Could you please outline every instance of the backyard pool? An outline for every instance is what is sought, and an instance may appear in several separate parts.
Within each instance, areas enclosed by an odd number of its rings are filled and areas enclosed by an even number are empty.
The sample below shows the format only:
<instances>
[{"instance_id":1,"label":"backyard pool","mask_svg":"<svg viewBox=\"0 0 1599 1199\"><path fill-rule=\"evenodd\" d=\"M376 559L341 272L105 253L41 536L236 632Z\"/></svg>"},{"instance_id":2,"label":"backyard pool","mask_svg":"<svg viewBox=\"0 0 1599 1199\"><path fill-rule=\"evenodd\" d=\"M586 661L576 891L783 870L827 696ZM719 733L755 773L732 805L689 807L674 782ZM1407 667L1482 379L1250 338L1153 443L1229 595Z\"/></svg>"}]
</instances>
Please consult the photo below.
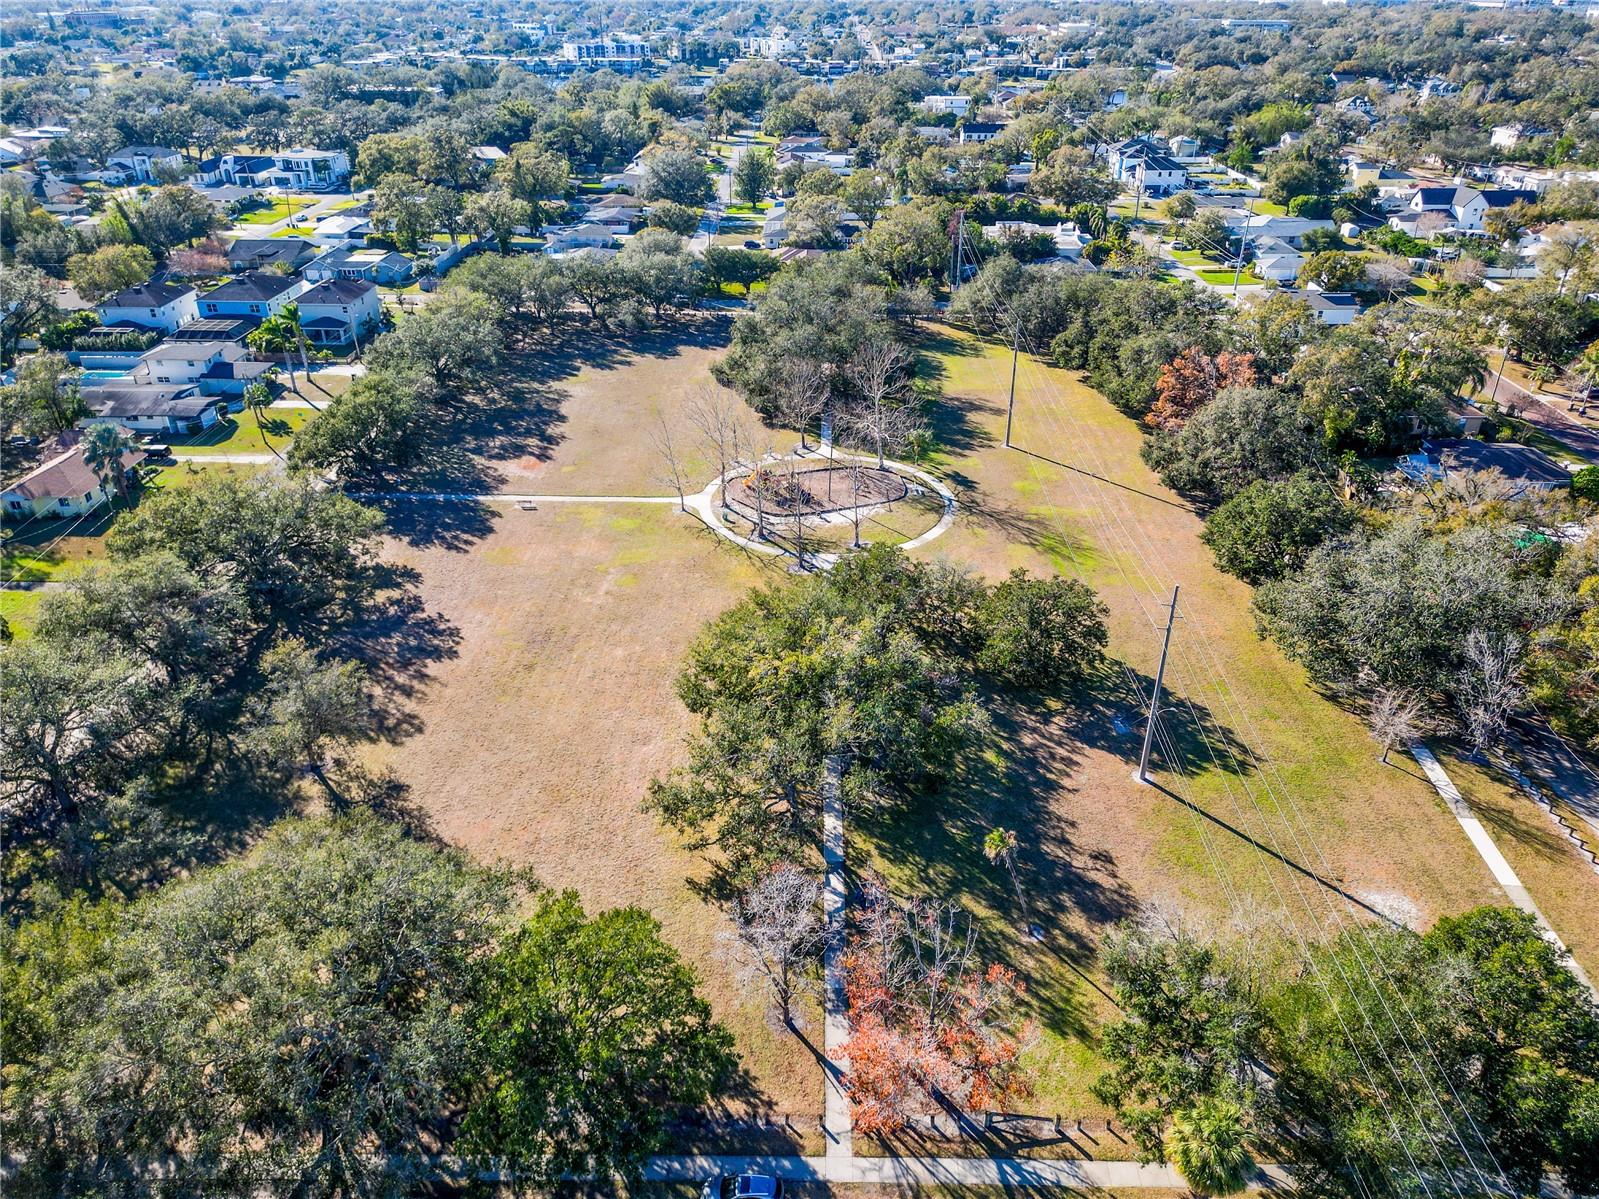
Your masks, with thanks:
<instances>
[{"instance_id":1,"label":"backyard pool","mask_svg":"<svg viewBox=\"0 0 1599 1199\"><path fill-rule=\"evenodd\" d=\"M91 380L101 382L120 379L125 379L129 376L126 371L103 369L86 369L81 372L83 381Z\"/></svg>"}]
</instances>

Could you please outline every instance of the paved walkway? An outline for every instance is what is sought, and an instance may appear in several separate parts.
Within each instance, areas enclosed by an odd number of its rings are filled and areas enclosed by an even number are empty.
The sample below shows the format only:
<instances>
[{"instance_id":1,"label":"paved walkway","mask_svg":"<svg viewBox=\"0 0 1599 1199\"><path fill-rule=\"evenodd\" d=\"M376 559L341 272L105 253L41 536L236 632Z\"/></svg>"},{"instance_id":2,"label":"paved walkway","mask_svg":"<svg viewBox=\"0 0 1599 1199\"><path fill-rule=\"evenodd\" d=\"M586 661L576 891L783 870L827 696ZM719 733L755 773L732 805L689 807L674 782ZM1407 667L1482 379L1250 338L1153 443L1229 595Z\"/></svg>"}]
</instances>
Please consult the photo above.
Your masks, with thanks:
<instances>
[{"instance_id":1,"label":"paved walkway","mask_svg":"<svg viewBox=\"0 0 1599 1199\"><path fill-rule=\"evenodd\" d=\"M583 495L558 495L499 493L402 492L350 492L350 497L359 500L381 500L385 499L452 502L505 503L623 503L676 504L680 501L674 496Z\"/></svg>"},{"instance_id":2,"label":"paved walkway","mask_svg":"<svg viewBox=\"0 0 1599 1199\"><path fill-rule=\"evenodd\" d=\"M1526 888L1471 809L1432 751L1419 740L1410 744L1410 751L1446 804L1499 885L1514 904L1537 921L1546 939L1566 954L1568 969L1599 999L1599 993L1580 965L1571 956Z\"/></svg>"},{"instance_id":3,"label":"paved walkway","mask_svg":"<svg viewBox=\"0 0 1599 1199\"><path fill-rule=\"evenodd\" d=\"M850 1104L841 1084L848 1067L847 1060L834 1056L850 1036L842 969L848 887L845 875L845 836L844 805L841 790L843 759L834 754L825 761L822 788L823 909L828 938L824 952L824 1050L831 1063L824 1066L825 1088L823 1131L827 1139L826 1156L830 1169L853 1160L852 1119Z\"/></svg>"},{"instance_id":4,"label":"paved walkway","mask_svg":"<svg viewBox=\"0 0 1599 1199\"><path fill-rule=\"evenodd\" d=\"M173 459L178 464L192 464L196 465L217 464L241 464L264 465L282 461L281 457L268 451L257 453L186 453L174 452Z\"/></svg>"},{"instance_id":5,"label":"paved walkway","mask_svg":"<svg viewBox=\"0 0 1599 1199\"><path fill-rule=\"evenodd\" d=\"M666 1156L650 1159L643 1176L650 1181L705 1181L720 1174L763 1173L787 1180L889 1185L1005 1186L1080 1189L1156 1189L1189 1190L1174 1168L1127 1161L1106 1161L915 1157L852 1157L840 1161L829 1156ZM1289 1186L1289 1176L1281 1166L1269 1165L1260 1168L1251 1187L1277 1189Z\"/></svg>"}]
</instances>

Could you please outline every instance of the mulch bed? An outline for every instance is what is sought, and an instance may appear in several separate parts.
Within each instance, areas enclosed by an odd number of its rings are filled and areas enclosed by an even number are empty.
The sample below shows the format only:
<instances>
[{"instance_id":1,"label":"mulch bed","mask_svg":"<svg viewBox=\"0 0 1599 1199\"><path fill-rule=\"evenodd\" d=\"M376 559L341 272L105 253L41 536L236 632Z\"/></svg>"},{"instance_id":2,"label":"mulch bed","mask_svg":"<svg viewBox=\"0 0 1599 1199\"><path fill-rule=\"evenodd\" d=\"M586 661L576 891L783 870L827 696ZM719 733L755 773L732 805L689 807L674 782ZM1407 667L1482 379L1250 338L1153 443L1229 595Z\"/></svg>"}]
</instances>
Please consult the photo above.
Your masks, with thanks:
<instances>
[{"instance_id":1,"label":"mulch bed","mask_svg":"<svg viewBox=\"0 0 1599 1199\"><path fill-rule=\"evenodd\" d=\"M903 478L891 471L868 466L856 472L842 465L812 467L791 472L785 463L762 468L763 490L762 505L767 513L774 516L818 515L893 502L905 497L909 487ZM753 475L744 475L728 483L726 490L729 502L753 512L757 506Z\"/></svg>"}]
</instances>

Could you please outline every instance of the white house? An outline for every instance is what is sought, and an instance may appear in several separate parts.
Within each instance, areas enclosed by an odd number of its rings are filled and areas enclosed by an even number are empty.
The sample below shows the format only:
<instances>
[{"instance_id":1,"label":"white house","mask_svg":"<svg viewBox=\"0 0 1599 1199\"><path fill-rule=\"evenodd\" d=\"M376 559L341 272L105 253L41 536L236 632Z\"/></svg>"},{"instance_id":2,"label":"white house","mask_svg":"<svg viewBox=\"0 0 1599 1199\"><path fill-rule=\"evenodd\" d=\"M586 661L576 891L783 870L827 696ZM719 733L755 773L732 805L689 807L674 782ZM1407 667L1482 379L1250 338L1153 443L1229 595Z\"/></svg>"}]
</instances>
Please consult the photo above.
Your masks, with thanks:
<instances>
[{"instance_id":1,"label":"white house","mask_svg":"<svg viewBox=\"0 0 1599 1199\"><path fill-rule=\"evenodd\" d=\"M1281 239L1273 237L1264 239L1254 244L1255 256L1254 269L1259 276L1270 281L1281 283L1291 282L1296 279L1306 260L1298 250Z\"/></svg>"},{"instance_id":2,"label":"white house","mask_svg":"<svg viewBox=\"0 0 1599 1199\"><path fill-rule=\"evenodd\" d=\"M50 518L77 517L94 510L112 497L112 492L85 460L81 444L72 444L17 481L0 493L0 510L9 520L24 521L37 517ZM121 461L124 477L131 481L147 455L141 450L129 450L123 454Z\"/></svg>"},{"instance_id":3,"label":"white house","mask_svg":"<svg viewBox=\"0 0 1599 1199\"><path fill-rule=\"evenodd\" d=\"M312 192L338 190L350 177L350 162L346 152L302 148L267 154L224 154L204 161L197 166L196 177L200 182L209 185L225 184L255 188L278 187L293 191Z\"/></svg>"},{"instance_id":4,"label":"white house","mask_svg":"<svg viewBox=\"0 0 1599 1199\"><path fill-rule=\"evenodd\" d=\"M934 114L951 114L957 117L964 117L971 106L971 97L958 94L935 94L924 97L917 106L923 111Z\"/></svg>"},{"instance_id":5,"label":"white house","mask_svg":"<svg viewBox=\"0 0 1599 1199\"><path fill-rule=\"evenodd\" d=\"M301 317L301 326L308 340L315 346L327 348L343 347L375 335L383 318L378 288L373 283L363 280L337 279L322 282L301 294L297 302Z\"/></svg>"},{"instance_id":6,"label":"white house","mask_svg":"<svg viewBox=\"0 0 1599 1199\"><path fill-rule=\"evenodd\" d=\"M993 140L1003 132L1005 126L1001 124L982 122L964 122L959 128L959 140L961 144L983 144Z\"/></svg>"},{"instance_id":7,"label":"white house","mask_svg":"<svg viewBox=\"0 0 1599 1199\"><path fill-rule=\"evenodd\" d=\"M1184 166L1147 138L1132 138L1117 144L1110 149L1109 166L1111 177L1132 189L1147 195L1163 195L1182 190L1188 186L1188 172Z\"/></svg>"},{"instance_id":8,"label":"white house","mask_svg":"<svg viewBox=\"0 0 1599 1199\"><path fill-rule=\"evenodd\" d=\"M152 183L160 181L163 176L174 177L183 170L183 158L181 152L168 147L144 145L122 147L107 158L107 171L122 177L126 181L137 183Z\"/></svg>"},{"instance_id":9,"label":"white house","mask_svg":"<svg viewBox=\"0 0 1599 1199\"><path fill-rule=\"evenodd\" d=\"M224 317L243 317L265 319L279 312L296 298L307 286L303 280L292 276L263 272L250 272L238 276L204 294L199 301L201 316L205 318Z\"/></svg>"},{"instance_id":10,"label":"white house","mask_svg":"<svg viewBox=\"0 0 1599 1199\"><path fill-rule=\"evenodd\" d=\"M551 229L546 232L544 252L551 255L561 254L587 248L608 249L614 246L614 236L611 229L598 223L588 222L561 229Z\"/></svg>"},{"instance_id":11,"label":"white house","mask_svg":"<svg viewBox=\"0 0 1599 1199\"><path fill-rule=\"evenodd\" d=\"M248 351L235 341L170 341L145 352L128 375L137 386L194 386L205 396L240 396L248 384L258 380L273 368L271 363L251 360Z\"/></svg>"},{"instance_id":12,"label":"white house","mask_svg":"<svg viewBox=\"0 0 1599 1199\"><path fill-rule=\"evenodd\" d=\"M192 285L161 281L151 281L124 290L102 301L96 308L101 324L106 326L133 325L146 329L158 329L169 333L198 317L197 290Z\"/></svg>"},{"instance_id":13,"label":"white house","mask_svg":"<svg viewBox=\"0 0 1599 1199\"><path fill-rule=\"evenodd\" d=\"M1422 187L1415 190L1404 210L1413 220L1425 213L1439 213L1447 217L1452 228L1463 231L1481 231L1488 212L1519 202L1536 203L1538 196L1537 192L1512 189L1479 189L1463 185L1449 187Z\"/></svg>"},{"instance_id":14,"label":"white house","mask_svg":"<svg viewBox=\"0 0 1599 1199\"><path fill-rule=\"evenodd\" d=\"M356 245L362 245L374 232L370 217L349 213L338 213L320 220L308 236L309 240L317 245L326 247Z\"/></svg>"}]
</instances>

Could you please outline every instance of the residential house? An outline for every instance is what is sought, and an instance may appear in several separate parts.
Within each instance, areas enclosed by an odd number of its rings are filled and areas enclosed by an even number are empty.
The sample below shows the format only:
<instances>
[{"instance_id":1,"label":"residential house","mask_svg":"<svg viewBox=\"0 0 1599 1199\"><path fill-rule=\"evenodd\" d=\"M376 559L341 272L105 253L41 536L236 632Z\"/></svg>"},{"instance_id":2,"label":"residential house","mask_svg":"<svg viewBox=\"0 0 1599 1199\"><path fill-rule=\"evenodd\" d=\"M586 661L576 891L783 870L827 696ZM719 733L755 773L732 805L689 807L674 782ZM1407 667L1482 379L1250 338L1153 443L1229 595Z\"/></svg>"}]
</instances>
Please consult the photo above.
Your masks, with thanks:
<instances>
[{"instance_id":1,"label":"residential house","mask_svg":"<svg viewBox=\"0 0 1599 1199\"><path fill-rule=\"evenodd\" d=\"M273 368L273 363L253 360L244 346L234 341L218 340L214 341L174 341L157 346L144 354L128 376L135 384L141 386L174 386L193 385L205 396L242 396L247 385L259 380Z\"/></svg>"},{"instance_id":2,"label":"residential house","mask_svg":"<svg viewBox=\"0 0 1599 1199\"><path fill-rule=\"evenodd\" d=\"M1110 147L1109 164L1111 176L1133 190L1141 192L1145 195L1158 196L1182 190L1187 187L1188 175L1186 168L1149 139L1140 137L1127 140Z\"/></svg>"},{"instance_id":3,"label":"residential house","mask_svg":"<svg viewBox=\"0 0 1599 1199\"><path fill-rule=\"evenodd\" d=\"M334 214L319 221L307 237L319 247L350 246L362 246L374 232L370 216L353 210Z\"/></svg>"},{"instance_id":4,"label":"residential house","mask_svg":"<svg viewBox=\"0 0 1599 1199\"><path fill-rule=\"evenodd\" d=\"M1255 253L1254 270L1259 276L1272 282L1287 283L1296 279L1306 260L1296 248L1279 238L1269 237L1253 243Z\"/></svg>"},{"instance_id":5,"label":"residential house","mask_svg":"<svg viewBox=\"0 0 1599 1199\"><path fill-rule=\"evenodd\" d=\"M379 285L395 287L403 286L414 277L416 266L413 260L397 251L380 248L335 247L324 252L302 269L305 280L316 282L334 279L364 280Z\"/></svg>"},{"instance_id":6,"label":"residential house","mask_svg":"<svg viewBox=\"0 0 1599 1199\"><path fill-rule=\"evenodd\" d=\"M1244 209L1221 209L1222 219L1232 234L1253 246L1272 238L1295 248L1301 247L1305 233L1318 229L1334 230L1336 226L1332 220L1275 215L1263 213L1251 213Z\"/></svg>"},{"instance_id":7,"label":"residential house","mask_svg":"<svg viewBox=\"0 0 1599 1199\"><path fill-rule=\"evenodd\" d=\"M1507 207L1517 202L1536 203L1538 196L1537 192L1514 189L1479 189L1463 185L1439 187L1421 187L1416 189L1404 211L1412 220L1405 223L1392 218L1389 224L1399 227L1413 223L1425 213L1439 213L1447 218L1452 228L1467 232L1482 231L1486 214L1493 210Z\"/></svg>"},{"instance_id":8,"label":"residential house","mask_svg":"<svg viewBox=\"0 0 1599 1199\"><path fill-rule=\"evenodd\" d=\"M958 118L966 116L971 104L971 97L959 94L935 94L926 96L920 101L918 107L923 111L935 114L949 114Z\"/></svg>"},{"instance_id":9,"label":"residential house","mask_svg":"<svg viewBox=\"0 0 1599 1199\"><path fill-rule=\"evenodd\" d=\"M1300 300L1306 304L1321 323L1330 326L1339 326L1351 324L1359 313L1359 302L1352 293L1326 292L1312 288L1302 289L1283 289L1285 294Z\"/></svg>"},{"instance_id":10,"label":"residential house","mask_svg":"<svg viewBox=\"0 0 1599 1199\"><path fill-rule=\"evenodd\" d=\"M251 271L279 268L289 271L296 271L316 256L320 248L307 239L297 237L277 238L245 238L236 239L228 248L227 256L230 269L234 271Z\"/></svg>"},{"instance_id":11,"label":"residential house","mask_svg":"<svg viewBox=\"0 0 1599 1199\"><path fill-rule=\"evenodd\" d=\"M381 299L376 286L367 280L335 279L321 282L302 294L297 301L301 318L301 326L310 344L322 348L342 348L375 335L382 321Z\"/></svg>"},{"instance_id":12,"label":"residential house","mask_svg":"<svg viewBox=\"0 0 1599 1199\"><path fill-rule=\"evenodd\" d=\"M103 326L136 326L143 329L157 329L170 333L198 316L197 289L190 284L165 281L150 281L122 291L102 301L95 309Z\"/></svg>"},{"instance_id":13,"label":"residential house","mask_svg":"<svg viewBox=\"0 0 1599 1199\"><path fill-rule=\"evenodd\" d=\"M551 228L546 230L544 253L551 255L566 254L585 249L610 249L614 246L615 238L612 230L606 226L592 221L562 228Z\"/></svg>"},{"instance_id":14,"label":"residential house","mask_svg":"<svg viewBox=\"0 0 1599 1199\"><path fill-rule=\"evenodd\" d=\"M70 438L72 443L0 493L0 511L8 520L23 521L35 518L74 518L91 512L113 497L114 489L107 486L85 460L82 446L76 438ZM137 468L147 457L142 450L129 450L120 458L124 477L130 483L137 478Z\"/></svg>"},{"instance_id":15,"label":"residential house","mask_svg":"<svg viewBox=\"0 0 1599 1199\"><path fill-rule=\"evenodd\" d=\"M231 279L201 296L199 303L200 315L205 318L228 317L255 318L258 323L279 312L296 298L307 286L302 279L273 272L248 272Z\"/></svg>"},{"instance_id":16,"label":"residential house","mask_svg":"<svg viewBox=\"0 0 1599 1199\"><path fill-rule=\"evenodd\" d=\"M942 144L948 144L952 139L954 131L950 128L942 126L917 126L914 133L922 140Z\"/></svg>"},{"instance_id":17,"label":"residential house","mask_svg":"<svg viewBox=\"0 0 1599 1199\"><path fill-rule=\"evenodd\" d=\"M179 151L168 147L145 145L133 145L118 150L107 158L107 171L129 183L156 183L179 174L183 168L183 156Z\"/></svg>"},{"instance_id":18,"label":"residential house","mask_svg":"<svg viewBox=\"0 0 1599 1199\"><path fill-rule=\"evenodd\" d=\"M301 148L267 154L225 154L203 161L195 173L200 182L209 185L229 184L244 187L258 188L276 187L298 192L322 192L338 190L350 179L350 161L346 152Z\"/></svg>"},{"instance_id":19,"label":"residential house","mask_svg":"<svg viewBox=\"0 0 1599 1199\"><path fill-rule=\"evenodd\" d=\"M779 206L769 210L763 222L761 241L763 247L770 250L782 246L787 237L786 224L786 208Z\"/></svg>"},{"instance_id":20,"label":"residential house","mask_svg":"<svg viewBox=\"0 0 1599 1199\"><path fill-rule=\"evenodd\" d=\"M1509 151L1514 150L1524 142L1541 137L1550 136L1553 131L1546 128L1518 123L1492 127L1490 143L1493 148Z\"/></svg>"},{"instance_id":21,"label":"residential house","mask_svg":"<svg viewBox=\"0 0 1599 1199\"><path fill-rule=\"evenodd\" d=\"M960 144L983 144L993 140L1003 132L1005 125L985 122L963 122L958 131Z\"/></svg>"},{"instance_id":22,"label":"residential house","mask_svg":"<svg viewBox=\"0 0 1599 1199\"><path fill-rule=\"evenodd\" d=\"M1495 470L1514 486L1514 495L1547 491L1571 485L1571 473L1542 451L1515 443L1492 443L1460 438L1440 438L1423 441L1419 452L1401 457L1397 466L1406 476L1421 482L1437 481L1458 473Z\"/></svg>"},{"instance_id":23,"label":"residential house","mask_svg":"<svg viewBox=\"0 0 1599 1199\"><path fill-rule=\"evenodd\" d=\"M590 204L584 214L584 222L602 224L616 232L625 233L630 232L634 225L643 219L647 205L634 196L623 193L616 193L604 196Z\"/></svg>"},{"instance_id":24,"label":"residential house","mask_svg":"<svg viewBox=\"0 0 1599 1199\"><path fill-rule=\"evenodd\" d=\"M202 396L196 384L150 385L121 383L82 389L81 396L93 416L83 424L108 421L133 432L144 432L162 435L177 435L198 433L216 424L225 401Z\"/></svg>"}]
</instances>

